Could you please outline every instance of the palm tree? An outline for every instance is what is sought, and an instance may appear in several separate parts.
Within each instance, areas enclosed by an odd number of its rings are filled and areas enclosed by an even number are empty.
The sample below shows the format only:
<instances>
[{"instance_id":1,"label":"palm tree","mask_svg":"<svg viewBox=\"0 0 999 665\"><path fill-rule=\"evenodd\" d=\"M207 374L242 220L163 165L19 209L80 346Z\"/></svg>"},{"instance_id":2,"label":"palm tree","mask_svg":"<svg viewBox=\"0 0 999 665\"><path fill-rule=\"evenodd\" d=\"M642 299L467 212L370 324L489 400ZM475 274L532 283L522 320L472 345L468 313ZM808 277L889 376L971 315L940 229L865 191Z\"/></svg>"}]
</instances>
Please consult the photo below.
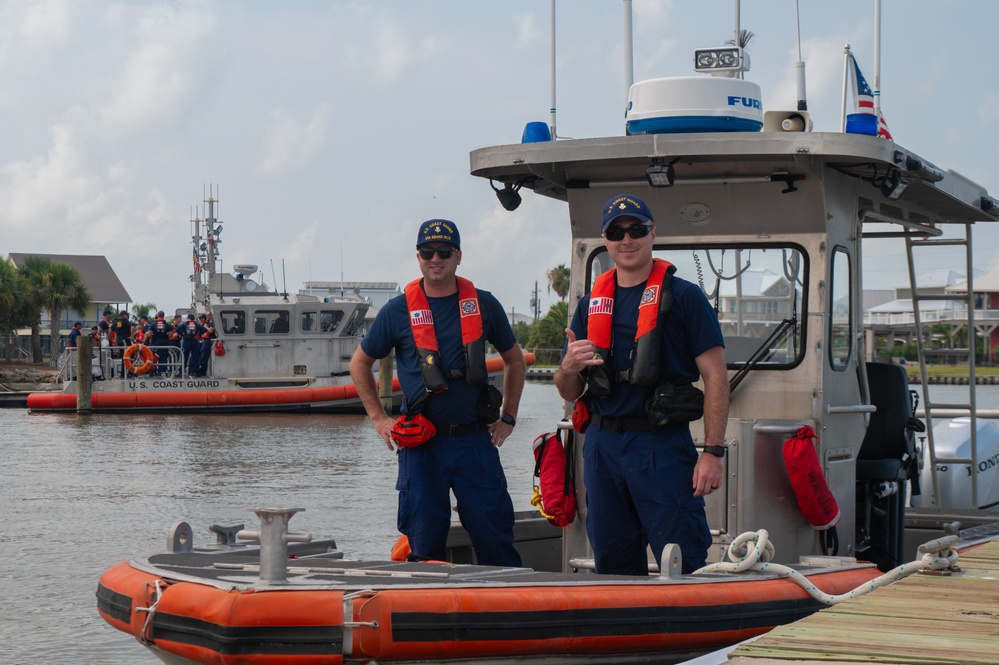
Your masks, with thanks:
<instances>
[{"instance_id":1,"label":"palm tree","mask_svg":"<svg viewBox=\"0 0 999 665\"><path fill-rule=\"evenodd\" d=\"M569 292L571 283L570 280L570 269L564 264L560 264L547 272L547 276L549 285L549 291L554 290L561 300L565 300Z\"/></svg>"},{"instance_id":2,"label":"palm tree","mask_svg":"<svg viewBox=\"0 0 999 665\"><path fill-rule=\"evenodd\" d=\"M46 274L40 299L50 315L50 335L51 365L57 366L62 350L60 332L63 315L67 309L73 312L85 311L91 300L90 292L77 270L68 264L52 262L50 271Z\"/></svg>"},{"instance_id":3,"label":"palm tree","mask_svg":"<svg viewBox=\"0 0 999 665\"><path fill-rule=\"evenodd\" d=\"M28 296L26 304L28 309L29 321L31 333L32 362L39 365L43 360L40 337L40 326L41 312L44 306L41 301L40 294L44 286L45 275L51 271L52 262L48 258L37 256L27 256L20 270L24 279Z\"/></svg>"},{"instance_id":4,"label":"palm tree","mask_svg":"<svg viewBox=\"0 0 999 665\"><path fill-rule=\"evenodd\" d=\"M755 35L752 31L744 29L740 29L739 42L737 45L734 39L730 39L725 42L726 45L732 45L746 48L751 40Z\"/></svg>"},{"instance_id":5,"label":"palm tree","mask_svg":"<svg viewBox=\"0 0 999 665\"><path fill-rule=\"evenodd\" d=\"M144 304L135 304L132 308L132 314L136 321L141 317L149 317L151 312L155 313L157 310L155 303L146 303Z\"/></svg>"},{"instance_id":6,"label":"palm tree","mask_svg":"<svg viewBox=\"0 0 999 665\"><path fill-rule=\"evenodd\" d=\"M12 336L14 331L26 316L28 295L25 281L22 274L10 261L2 260L0 264L0 332L3 336L6 362L10 365L13 361L13 351Z\"/></svg>"},{"instance_id":7,"label":"palm tree","mask_svg":"<svg viewBox=\"0 0 999 665\"><path fill-rule=\"evenodd\" d=\"M552 350L552 358L538 358L539 362L546 364L553 364L558 362L558 356L565 344L566 336L565 329L569 322L568 302L562 299L551 306L547 314L533 326L528 341L528 348Z\"/></svg>"}]
</instances>

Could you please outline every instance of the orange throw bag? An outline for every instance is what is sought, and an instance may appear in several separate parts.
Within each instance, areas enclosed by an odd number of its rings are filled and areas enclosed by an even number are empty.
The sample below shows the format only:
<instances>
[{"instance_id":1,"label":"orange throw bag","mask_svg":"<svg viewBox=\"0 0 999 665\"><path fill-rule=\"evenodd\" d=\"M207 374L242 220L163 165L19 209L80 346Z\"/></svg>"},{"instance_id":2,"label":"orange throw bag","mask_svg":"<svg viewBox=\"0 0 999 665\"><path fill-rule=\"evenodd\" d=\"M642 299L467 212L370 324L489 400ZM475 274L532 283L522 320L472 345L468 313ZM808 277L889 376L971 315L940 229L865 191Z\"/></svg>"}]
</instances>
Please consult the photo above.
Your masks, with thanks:
<instances>
[{"instance_id":1,"label":"orange throw bag","mask_svg":"<svg viewBox=\"0 0 999 665\"><path fill-rule=\"evenodd\" d=\"M840 519L840 511L836 500L829 488L822 472L821 466L812 441L816 436L811 426L803 426L797 430L796 436L789 439L783 444L783 454L789 478L801 512L816 530L825 530L834 527Z\"/></svg>"},{"instance_id":2,"label":"orange throw bag","mask_svg":"<svg viewBox=\"0 0 999 665\"><path fill-rule=\"evenodd\" d=\"M534 439L533 448L536 462L534 476L538 481L534 488L535 492L531 502L551 524L564 528L572 523L576 515L576 500L572 478L572 452L573 432L567 432L567 443L564 449L559 432L548 432Z\"/></svg>"}]
</instances>

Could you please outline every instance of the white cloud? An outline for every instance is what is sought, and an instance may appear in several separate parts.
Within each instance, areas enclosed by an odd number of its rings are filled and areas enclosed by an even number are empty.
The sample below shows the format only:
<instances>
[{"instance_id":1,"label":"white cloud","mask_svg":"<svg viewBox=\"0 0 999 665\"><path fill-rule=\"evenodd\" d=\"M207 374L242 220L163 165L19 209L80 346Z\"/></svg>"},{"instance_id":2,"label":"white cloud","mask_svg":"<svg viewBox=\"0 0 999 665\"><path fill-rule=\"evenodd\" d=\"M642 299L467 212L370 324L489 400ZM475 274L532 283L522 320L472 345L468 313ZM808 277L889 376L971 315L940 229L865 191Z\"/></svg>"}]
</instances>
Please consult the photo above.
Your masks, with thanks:
<instances>
[{"instance_id":1,"label":"white cloud","mask_svg":"<svg viewBox=\"0 0 999 665\"><path fill-rule=\"evenodd\" d=\"M128 46L134 51L127 53L124 68L115 74L113 92L103 110L104 121L108 127L118 131L171 122L195 109L200 100L198 93L202 91L196 71L200 67L209 67L211 63L205 57L207 50L204 40L213 33L216 23L212 15L194 3L184 3L179 6L155 4L142 12L130 37L135 41ZM120 26L125 28L133 17L128 13L118 17L126 19Z\"/></svg>"},{"instance_id":2,"label":"white cloud","mask_svg":"<svg viewBox=\"0 0 999 665\"><path fill-rule=\"evenodd\" d=\"M314 112L311 118L305 123L300 122L283 110L273 112L270 117L270 125L263 140L263 155L258 166L259 171L270 176L279 175L290 169L306 165L323 145L326 135L329 122L329 110L324 107Z\"/></svg>"}]
</instances>

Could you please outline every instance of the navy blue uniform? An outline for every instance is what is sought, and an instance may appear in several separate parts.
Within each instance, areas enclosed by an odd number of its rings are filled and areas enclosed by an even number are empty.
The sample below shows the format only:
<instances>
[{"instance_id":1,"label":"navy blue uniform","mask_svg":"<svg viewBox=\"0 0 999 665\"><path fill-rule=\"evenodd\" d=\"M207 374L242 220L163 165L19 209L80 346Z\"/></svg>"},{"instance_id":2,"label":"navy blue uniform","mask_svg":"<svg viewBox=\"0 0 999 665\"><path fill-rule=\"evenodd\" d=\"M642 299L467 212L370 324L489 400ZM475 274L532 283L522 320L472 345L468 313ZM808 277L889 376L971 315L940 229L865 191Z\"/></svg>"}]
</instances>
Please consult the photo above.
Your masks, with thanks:
<instances>
[{"instance_id":1,"label":"navy blue uniform","mask_svg":"<svg viewBox=\"0 0 999 665\"><path fill-rule=\"evenodd\" d=\"M200 347L201 337L206 331L205 327L191 319L178 326L177 330L182 340L183 363L190 375L196 375L200 359Z\"/></svg>"},{"instance_id":2,"label":"navy blue uniform","mask_svg":"<svg viewBox=\"0 0 999 665\"><path fill-rule=\"evenodd\" d=\"M521 566L521 558L513 546L513 506L498 451L492 444L485 424L479 420L476 411L481 389L465 382L464 378L448 379L448 390L427 397L420 411L437 427L437 435L422 446L398 450L399 472L396 488L399 492L398 529L408 536L412 553L431 559L444 560L447 535L451 520L450 491L455 493L460 521L469 534L480 565ZM391 300L379 313L361 343L362 351L374 358L383 358L394 348L398 377L408 405L425 393L405 294ZM461 339L458 297L456 293L442 298L429 298L443 370L464 368L465 362ZM517 342L500 303L488 291L476 290L484 316L484 335L501 353L511 349ZM450 425L469 425L469 432L460 436L450 436Z\"/></svg>"},{"instance_id":3,"label":"navy blue uniform","mask_svg":"<svg viewBox=\"0 0 999 665\"><path fill-rule=\"evenodd\" d=\"M597 573L648 575L646 549L650 544L658 562L665 544L680 544L683 557L683 570L686 574L704 565L711 541L702 498L693 496L692 477L698 457L688 426L683 424L655 428L650 431L616 431L598 425L601 417L647 419L645 405L655 386L636 387L628 383L616 383L609 397L587 397L587 404L598 419L587 429L583 453L587 508L587 531L594 551ZM717 317L703 293L693 284L674 276L670 286L675 302L661 329L661 350L660 381L669 380L675 384L695 382L699 377L695 358L711 348L725 345ZM614 375L630 368L638 317L638 306L646 285L615 288L611 357L605 360ZM570 326L578 339L586 338L589 293L579 301Z\"/></svg>"}]
</instances>

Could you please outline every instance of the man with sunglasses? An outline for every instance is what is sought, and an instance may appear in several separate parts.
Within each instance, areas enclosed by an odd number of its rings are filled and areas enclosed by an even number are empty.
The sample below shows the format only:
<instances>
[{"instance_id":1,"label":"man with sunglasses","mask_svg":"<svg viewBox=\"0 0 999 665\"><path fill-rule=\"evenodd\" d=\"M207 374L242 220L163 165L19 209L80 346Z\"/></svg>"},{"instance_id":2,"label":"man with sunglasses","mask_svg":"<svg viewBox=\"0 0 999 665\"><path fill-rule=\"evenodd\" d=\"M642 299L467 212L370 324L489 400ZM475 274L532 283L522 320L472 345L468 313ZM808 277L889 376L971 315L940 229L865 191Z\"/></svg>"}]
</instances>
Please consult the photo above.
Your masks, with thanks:
<instances>
[{"instance_id":1,"label":"man with sunglasses","mask_svg":"<svg viewBox=\"0 0 999 665\"><path fill-rule=\"evenodd\" d=\"M676 268L652 255L656 235L652 214L645 202L630 193L612 197L603 207L602 228L605 246L616 268L594 279L593 290L579 301L567 333L567 343L554 381L563 399L583 402L590 415L585 425L584 480L587 496L587 531L594 553L597 573L648 575L647 549L650 545L659 564L664 546L673 542L681 547L684 574L703 566L712 541L705 514L705 497L721 485L729 392L722 335L715 311L697 286L673 275ZM689 387L700 377L704 382L704 412L705 452L698 457L686 419L655 425L649 413L650 399L663 385Z\"/></svg>"},{"instance_id":2,"label":"man with sunglasses","mask_svg":"<svg viewBox=\"0 0 999 665\"><path fill-rule=\"evenodd\" d=\"M452 221L437 219L422 223L417 238L417 257L422 277L408 284L404 294L392 299L379 312L352 358L350 369L355 386L376 431L390 450L398 450L399 531L408 537L412 558L443 560L452 511L450 497L453 490L460 520L469 534L479 565L521 566L521 557L513 545L514 512L498 450L514 429L527 367L503 308L491 293L475 288L471 282L455 275L462 258L459 230ZM378 398L372 370L375 359L386 357L394 348L397 372L404 395L404 415L396 421L385 413ZM505 363L503 396L489 387L485 361L485 341L497 348ZM429 422L433 427L419 426L421 436L408 439L400 431L405 426Z\"/></svg>"}]
</instances>

